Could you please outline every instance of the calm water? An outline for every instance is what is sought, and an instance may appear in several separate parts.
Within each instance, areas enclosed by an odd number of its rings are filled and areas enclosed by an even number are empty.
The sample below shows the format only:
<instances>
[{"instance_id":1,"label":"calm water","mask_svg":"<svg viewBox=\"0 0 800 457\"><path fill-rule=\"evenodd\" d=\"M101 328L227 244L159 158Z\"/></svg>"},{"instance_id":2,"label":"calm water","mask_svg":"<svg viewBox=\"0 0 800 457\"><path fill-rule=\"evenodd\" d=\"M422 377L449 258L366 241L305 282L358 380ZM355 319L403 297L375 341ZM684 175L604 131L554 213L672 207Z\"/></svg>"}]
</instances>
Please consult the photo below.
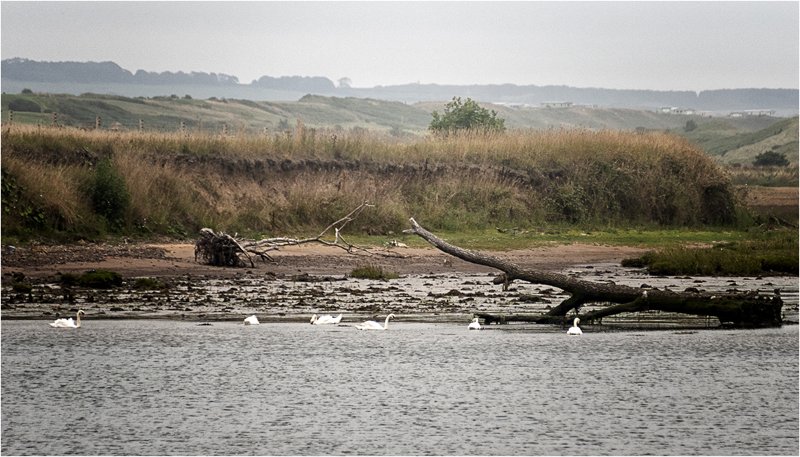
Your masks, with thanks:
<instances>
[{"instance_id":1,"label":"calm water","mask_svg":"<svg viewBox=\"0 0 800 457\"><path fill-rule=\"evenodd\" d=\"M246 327L238 323L215 323L212 327L173 321L89 321L79 330L50 329L44 321L2 321L2 454L233 454L238 455L295 454L507 454L798 454L798 326L761 330L724 330L587 333L580 337L568 337L559 330L518 331L509 326L469 333L464 325L391 322L388 332L362 332L350 327L326 327L283 323Z\"/></svg>"}]
</instances>

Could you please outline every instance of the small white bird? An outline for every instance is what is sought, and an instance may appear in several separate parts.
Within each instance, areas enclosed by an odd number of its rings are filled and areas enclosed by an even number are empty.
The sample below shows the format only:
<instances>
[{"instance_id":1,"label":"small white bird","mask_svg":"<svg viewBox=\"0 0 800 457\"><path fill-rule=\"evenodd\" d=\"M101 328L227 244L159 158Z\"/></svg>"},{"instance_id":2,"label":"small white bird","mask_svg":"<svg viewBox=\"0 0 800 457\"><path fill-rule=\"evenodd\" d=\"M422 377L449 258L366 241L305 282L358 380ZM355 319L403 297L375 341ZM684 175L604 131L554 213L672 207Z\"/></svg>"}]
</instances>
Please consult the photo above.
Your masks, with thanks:
<instances>
[{"instance_id":1,"label":"small white bird","mask_svg":"<svg viewBox=\"0 0 800 457\"><path fill-rule=\"evenodd\" d=\"M366 321L361 324L355 326L359 330L386 330L388 327L388 323L390 319L396 316L393 314L389 314L386 318L383 327L378 322L374 321Z\"/></svg>"},{"instance_id":2,"label":"small white bird","mask_svg":"<svg viewBox=\"0 0 800 457\"><path fill-rule=\"evenodd\" d=\"M310 323L313 325L325 325L329 324L338 325L341 321L343 316L340 313L338 316L334 317L330 315L324 315L318 316L314 314L311 319Z\"/></svg>"},{"instance_id":3,"label":"small white bird","mask_svg":"<svg viewBox=\"0 0 800 457\"><path fill-rule=\"evenodd\" d=\"M252 315L244 319L244 325L259 325L260 323L256 316Z\"/></svg>"},{"instance_id":4,"label":"small white bird","mask_svg":"<svg viewBox=\"0 0 800 457\"><path fill-rule=\"evenodd\" d=\"M51 323L49 323L50 326L56 328L77 328L81 327L81 315L85 314L85 311L79 309L76 314L76 322L71 317L66 319L62 318L58 319Z\"/></svg>"},{"instance_id":5,"label":"small white bird","mask_svg":"<svg viewBox=\"0 0 800 457\"><path fill-rule=\"evenodd\" d=\"M479 318L475 317L472 321L468 326L469 331L470 330L481 330L482 328L479 322Z\"/></svg>"},{"instance_id":6,"label":"small white bird","mask_svg":"<svg viewBox=\"0 0 800 457\"><path fill-rule=\"evenodd\" d=\"M582 335L582 331L578 326L579 321L580 323L580 319L576 317L574 320L573 326L568 329L567 334L570 335Z\"/></svg>"}]
</instances>

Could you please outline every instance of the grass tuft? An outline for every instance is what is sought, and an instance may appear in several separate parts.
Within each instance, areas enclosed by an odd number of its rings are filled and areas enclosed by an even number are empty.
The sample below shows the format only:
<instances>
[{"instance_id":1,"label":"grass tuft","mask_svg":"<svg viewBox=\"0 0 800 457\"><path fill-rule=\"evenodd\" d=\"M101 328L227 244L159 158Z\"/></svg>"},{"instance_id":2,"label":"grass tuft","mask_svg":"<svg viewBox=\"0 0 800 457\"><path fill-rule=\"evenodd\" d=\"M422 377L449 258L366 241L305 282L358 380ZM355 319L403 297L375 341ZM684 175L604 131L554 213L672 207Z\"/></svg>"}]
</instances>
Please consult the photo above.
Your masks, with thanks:
<instances>
[{"instance_id":1,"label":"grass tuft","mask_svg":"<svg viewBox=\"0 0 800 457\"><path fill-rule=\"evenodd\" d=\"M385 270L382 267L374 265L364 265L351 270L350 277L358 279L382 280L384 281L392 279L396 279L400 276L396 273Z\"/></svg>"}]
</instances>

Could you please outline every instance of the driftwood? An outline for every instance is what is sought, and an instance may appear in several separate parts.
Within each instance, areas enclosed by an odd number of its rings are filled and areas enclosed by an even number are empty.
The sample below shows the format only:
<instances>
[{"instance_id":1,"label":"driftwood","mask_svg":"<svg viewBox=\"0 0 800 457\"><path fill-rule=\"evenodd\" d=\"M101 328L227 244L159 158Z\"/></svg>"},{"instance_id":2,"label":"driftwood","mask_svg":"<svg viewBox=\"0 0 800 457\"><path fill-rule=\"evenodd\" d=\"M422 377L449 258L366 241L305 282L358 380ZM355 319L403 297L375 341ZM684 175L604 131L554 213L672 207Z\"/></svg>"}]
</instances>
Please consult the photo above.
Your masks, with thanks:
<instances>
[{"instance_id":1,"label":"driftwood","mask_svg":"<svg viewBox=\"0 0 800 457\"><path fill-rule=\"evenodd\" d=\"M255 267L253 258L257 257L265 261L275 261L267 252L278 250L282 247L300 245L310 243L317 243L327 246L338 247L349 253L363 252L368 253L367 249L357 247L344 240L341 233L342 229L365 209L373 205L364 202L345 216L327 226L324 230L314 237L300 239L287 237L280 237L257 240L236 240L236 235L232 236L222 232L216 232L209 228L201 228L200 235L195 244L195 260L216 266L240 267L249 265ZM327 240L323 237L332 229L334 230L334 241Z\"/></svg>"},{"instance_id":2,"label":"driftwood","mask_svg":"<svg viewBox=\"0 0 800 457\"><path fill-rule=\"evenodd\" d=\"M544 314L520 316L519 320L530 322L562 324L568 312L572 311L585 322L617 314L655 310L704 316L716 316L723 325L737 327L767 327L780 326L782 321L781 310L783 303L779 295L763 295L756 292L731 293L677 292L666 290L637 288L621 285L595 283L552 272L524 269L493 256L461 248L447 243L422 227L411 217L412 228L404 232L416 234L440 250L465 261L498 269L503 273L494 280L506 288L511 281L520 280L557 287L569 293L570 297ZM610 303L607 307L579 315L580 306L589 303ZM484 314L486 322L512 320L512 317Z\"/></svg>"}]
</instances>

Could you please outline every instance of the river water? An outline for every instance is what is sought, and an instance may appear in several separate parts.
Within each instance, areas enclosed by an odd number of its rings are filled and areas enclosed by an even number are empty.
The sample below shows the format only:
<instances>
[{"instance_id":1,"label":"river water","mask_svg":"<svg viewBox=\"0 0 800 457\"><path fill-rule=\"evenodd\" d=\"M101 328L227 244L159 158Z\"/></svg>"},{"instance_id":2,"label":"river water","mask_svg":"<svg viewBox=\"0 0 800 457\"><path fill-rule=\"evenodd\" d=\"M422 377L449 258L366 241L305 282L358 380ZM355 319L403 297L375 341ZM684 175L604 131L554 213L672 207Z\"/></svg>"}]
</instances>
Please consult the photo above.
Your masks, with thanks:
<instances>
[{"instance_id":1,"label":"river water","mask_svg":"<svg viewBox=\"0 0 800 457\"><path fill-rule=\"evenodd\" d=\"M216 322L207 327L196 322L149 320L91 320L78 329L52 329L43 321L2 321L2 455L78 454L195 455L398 455L493 455L798 454L798 326L750 330L586 332L581 337L569 337L556 327L516 329L512 326L494 326L482 331L468 331L465 324L404 322L399 318L385 331L360 331L351 326L315 326L297 323L272 323L247 327L238 322Z\"/></svg>"}]
</instances>

